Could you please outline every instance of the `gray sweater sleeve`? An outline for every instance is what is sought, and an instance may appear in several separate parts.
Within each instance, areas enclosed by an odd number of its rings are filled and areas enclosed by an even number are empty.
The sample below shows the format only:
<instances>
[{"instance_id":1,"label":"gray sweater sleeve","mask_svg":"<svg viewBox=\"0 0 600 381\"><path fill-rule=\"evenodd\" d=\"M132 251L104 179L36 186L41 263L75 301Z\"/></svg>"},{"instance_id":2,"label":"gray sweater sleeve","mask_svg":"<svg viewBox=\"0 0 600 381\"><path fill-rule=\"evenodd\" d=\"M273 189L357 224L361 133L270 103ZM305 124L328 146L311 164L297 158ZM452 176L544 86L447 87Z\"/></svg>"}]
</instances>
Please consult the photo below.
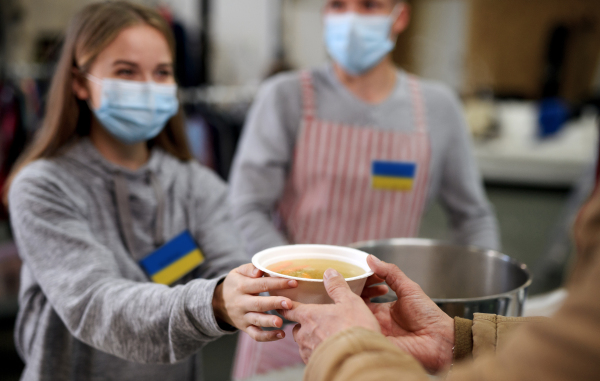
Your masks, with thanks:
<instances>
[{"instance_id":1,"label":"gray sweater sleeve","mask_svg":"<svg viewBox=\"0 0 600 381\"><path fill-rule=\"evenodd\" d=\"M62 184L33 174L26 177L23 170L11 187L9 199L12 223L20 254L25 264L33 274L46 298L72 335L79 340L97 349L131 361L146 363L172 363L183 359L198 350L203 344L224 334L215 320L212 308L212 298L218 279L208 280L200 279L171 288L164 285L131 281L122 277L113 254L95 239L88 226L83 212L79 210Z\"/></svg>"},{"instance_id":2,"label":"gray sweater sleeve","mask_svg":"<svg viewBox=\"0 0 600 381\"><path fill-rule=\"evenodd\" d=\"M297 132L300 127L302 108L300 84L297 74L284 74L276 77L265 82L255 100L246 121L242 138L234 161L230 183L230 199L234 220L243 237L247 253L250 256L261 250L275 246L287 244L287 239L274 225L272 215L278 201L283 193L288 172L291 166Z\"/></svg>"},{"instance_id":3,"label":"gray sweater sleeve","mask_svg":"<svg viewBox=\"0 0 600 381\"><path fill-rule=\"evenodd\" d=\"M445 151L442 160L442 172L439 196L441 202L447 212L451 230L455 242L460 244L473 245L494 249L500 249L498 226L493 209L487 200L481 179L472 150L472 144L459 100L454 94L447 90L444 95L445 101L435 103L444 110L438 110L443 117L444 125L452 129L449 133Z\"/></svg>"},{"instance_id":4,"label":"gray sweater sleeve","mask_svg":"<svg viewBox=\"0 0 600 381\"><path fill-rule=\"evenodd\" d=\"M227 186L215 173L201 166L195 162L191 162L193 169L191 176L191 188L189 192L196 215L198 228L192 233L203 250L206 260L196 271L197 276L203 278L214 278L228 273L231 269L249 262L247 257L242 249L238 233L233 224L227 198Z\"/></svg>"}]
</instances>

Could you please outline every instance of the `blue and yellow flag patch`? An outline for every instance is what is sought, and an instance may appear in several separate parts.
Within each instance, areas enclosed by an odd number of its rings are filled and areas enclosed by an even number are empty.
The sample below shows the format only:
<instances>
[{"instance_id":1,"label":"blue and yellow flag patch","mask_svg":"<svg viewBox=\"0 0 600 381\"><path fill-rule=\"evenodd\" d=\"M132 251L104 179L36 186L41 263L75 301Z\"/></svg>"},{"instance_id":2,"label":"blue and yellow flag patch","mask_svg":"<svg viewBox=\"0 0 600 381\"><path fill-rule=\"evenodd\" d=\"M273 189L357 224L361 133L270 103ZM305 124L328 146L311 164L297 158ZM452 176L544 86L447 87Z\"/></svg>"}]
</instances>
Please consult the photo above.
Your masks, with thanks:
<instances>
[{"instance_id":1,"label":"blue and yellow flag patch","mask_svg":"<svg viewBox=\"0 0 600 381\"><path fill-rule=\"evenodd\" d=\"M376 160L372 162L371 179L372 188L384 190L407 191L412 190L416 172L417 163L410 162L378 161Z\"/></svg>"},{"instance_id":2,"label":"blue and yellow flag patch","mask_svg":"<svg viewBox=\"0 0 600 381\"><path fill-rule=\"evenodd\" d=\"M167 285L170 285L184 276L197 267L204 261L204 257L190 233L186 230L140 261L142 267L154 282Z\"/></svg>"}]
</instances>

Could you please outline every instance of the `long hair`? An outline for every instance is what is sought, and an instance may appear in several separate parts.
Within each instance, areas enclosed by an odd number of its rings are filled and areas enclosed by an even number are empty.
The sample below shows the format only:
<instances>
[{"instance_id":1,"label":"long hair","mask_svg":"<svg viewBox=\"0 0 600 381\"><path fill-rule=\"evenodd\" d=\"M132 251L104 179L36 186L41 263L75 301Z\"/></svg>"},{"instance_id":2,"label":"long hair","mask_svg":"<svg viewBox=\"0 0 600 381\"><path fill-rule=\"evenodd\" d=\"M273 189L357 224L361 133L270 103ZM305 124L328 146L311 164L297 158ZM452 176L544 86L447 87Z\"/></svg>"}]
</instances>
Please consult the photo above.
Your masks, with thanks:
<instances>
[{"instance_id":1,"label":"long hair","mask_svg":"<svg viewBox=\"0 0 600 381\"><path fill-rule=\"evenodd\" d=\"M89 135L92 115L87 103L77 98L72 89L75 74L87 72L97 56L115 39L122 30L135 25L145 24L155 28L164 36L169 46L174 64L175 58L175 43L170 27L162 17L155 11L146 7L121 1L90 4L75 15L67 29L59 60L47 96L46 112L43 122L32 143L19 159L8 177L3 190L3 203L8 206L8 193L12 182L19 171L28 164L38 159L48 158L56 156L83 136ZM180 106L179 112L169 120L161 133L155 138L148 142L149 146L157 146L181 160L188 160L192 158L185 135L183 114Z\"/></svg>"}]
</instances>

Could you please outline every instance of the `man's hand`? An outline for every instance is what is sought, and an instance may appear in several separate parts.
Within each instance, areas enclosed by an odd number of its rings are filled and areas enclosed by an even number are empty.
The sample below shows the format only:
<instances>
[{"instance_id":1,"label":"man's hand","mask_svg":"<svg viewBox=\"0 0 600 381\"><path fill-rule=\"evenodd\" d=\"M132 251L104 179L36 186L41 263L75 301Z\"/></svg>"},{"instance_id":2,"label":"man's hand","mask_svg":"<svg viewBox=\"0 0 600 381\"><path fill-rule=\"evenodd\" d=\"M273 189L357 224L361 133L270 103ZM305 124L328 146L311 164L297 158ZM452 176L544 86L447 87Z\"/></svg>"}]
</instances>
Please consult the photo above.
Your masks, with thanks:
<instances>
[{"instance_id":1,"label":"man's hand","mask_svg":"<svg viewBox=\"0 0 600 381\"><path fill-rule=\"evenodd\" d=\"M353 293L343 277L336 271L332 269L327 269L324 275L324 282L326 290L335 304L320 305L304 304L293 302L292 310L282 310L278 312L286 318L299 323L293 330L294 339L298 343L303 361L307 363L313 351L322 341L338 332L357 326L380 332L380 328L375 318L361 297Z\"/></svg>"},{"instance_id":2,"label":"man's hand","mask_svg":"<svg viewBox=\"0 0 600 381\"><path fill-rule=\"evenodd\" d=\"M454 345L454 321L437 306L422 290L418 285L407 277L397 266L383 262L370 254L367 260L370 267L376 275L383 279L397 295L398 300L390 303L367 303L379 323L382 333L399 348L408 352L430 371L436 371L451 363L452 359L452 349Z\"/></svg>"}]
</instances>

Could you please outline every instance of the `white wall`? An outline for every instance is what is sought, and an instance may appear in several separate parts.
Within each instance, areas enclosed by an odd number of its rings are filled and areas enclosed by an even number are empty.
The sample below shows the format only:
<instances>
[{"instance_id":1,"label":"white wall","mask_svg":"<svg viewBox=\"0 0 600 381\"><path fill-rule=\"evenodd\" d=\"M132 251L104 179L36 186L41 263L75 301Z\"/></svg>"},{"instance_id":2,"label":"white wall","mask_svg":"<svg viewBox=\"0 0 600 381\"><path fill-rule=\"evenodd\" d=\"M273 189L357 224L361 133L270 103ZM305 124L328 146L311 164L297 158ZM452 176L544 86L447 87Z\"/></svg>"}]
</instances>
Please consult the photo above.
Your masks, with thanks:
<instances>
[{"instance_id":1,"label":"white wall","mask_svg":"<svg viewBox=\"0 0 600 381\"><path fill-rule=\"evenodd\" d=\"M284 41L287 58L295 68L306 68L325 63L327 58L322 36L322 8L325 0L213 0L212 38L213 56L212 77L214 82L220 84L237 84L256 83L264 77L273 56L273 46L276 39L272 36L276 6L278 1L283 1L284 17ZM416 54L416 62L419 74L425 77L442 81L446 83L457 90L461 90L464 79L464 58L466 47L469 0L422 0L416 15L419 27L416 32L418 40Z\"/></svg>"},{"instance_id":2,"label":"white wall","mask_svg":"<svg viewBox=\"0 0 600 381\"><path fill-rule=\"evenodd\" d=\"M414 15L414 21L418 27L416 31L415 56L415 63L420 75L427 78L441 81L458 91L462 89L465 77L465 58L467 46L468 30L469 0L427 0L420 3L419 12Z\"/></svg>"},{"instance_id":3,"label":"white wall","mask_svg":"<svg viewBox=\"0 0 600 381\"><path fill-rule=\"evenodd\" d=\"M327 61L327 53L323 42L322 11L324 0L296 0L296 1L285 1L285 33L286 49L290 62L299 68L307 68L313 66L319 65Z\"/></svg>"},{"instance_id":4,"label":"white wall","mask_svg":"<svg viewBox=\"0 0 600 381\"><path fill-rule=\"evenodd\" d=\"M212 2L211 35L211 47L212 51L211 76L214 82L218 84L244 84L257 81L262 75L269 60L268 17L268 7L271 0L218 0Z\"/></svg>"},{"instance_id":5,"label":"white wall","mask_svg":"<svg viewBox=\"0 0 600 381\"><path fill-rule=\"evenodd\" d=\"M296 68L307 68L322 64L327 61L322 35L322 8L325 0L211 0L211 47L212 51L211 78L215 84L238 85L257 83L263 79L274 58L275 45L279 39L274 34L279 6L283 9L283 40L288 61ZM426 77L442 80L458 90L462 84L464 75L463 60L466 42L466 22L468 18L468 0L421 0L420 12L414 16L419 18L419 25L416 58L420 74ZM30 62L33 52L33 40L41 33L63 31L72 15L83 6L95 0L20 0L25 19L19 30L15 30L10 38L12 50L9 54L13 63ZM162 4L169 6L177 18L184 23L192 36L200 26L199 21L200 15L199 0L133 0L151 6Z\"/></svg>"},{"instance_id":6,"label":"white wall","mask_svg":"<svg viewBox=\"0 0 600 381\"><path fill-rule=\"evenodd\" d=\"M264 77L274 57L275 46L278 39L274 34L279 0L217 0L212 3L211 36L213 56L211 74L214 83L230 85L256 83ZM294 67L302 68L317 65L325 61L326 57L321 35L321 8L324 0L282 0L284 24L283 37L287 58Z\"/></svg>"}]
</instances>

